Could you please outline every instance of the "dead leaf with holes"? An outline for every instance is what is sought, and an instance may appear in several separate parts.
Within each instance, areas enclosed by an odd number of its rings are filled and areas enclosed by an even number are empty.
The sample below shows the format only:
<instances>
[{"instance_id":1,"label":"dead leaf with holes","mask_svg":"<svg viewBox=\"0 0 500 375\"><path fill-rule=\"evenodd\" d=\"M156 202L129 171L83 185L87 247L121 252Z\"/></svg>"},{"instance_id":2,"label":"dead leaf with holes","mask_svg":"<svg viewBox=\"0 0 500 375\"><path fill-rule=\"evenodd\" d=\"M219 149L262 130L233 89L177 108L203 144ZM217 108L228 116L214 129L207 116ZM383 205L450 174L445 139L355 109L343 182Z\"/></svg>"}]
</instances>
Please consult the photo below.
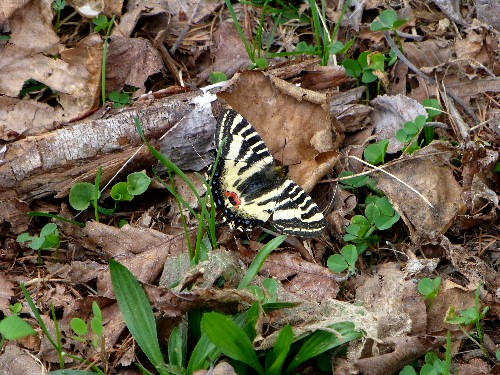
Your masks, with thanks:
<instances>
[{"instance_id":1,"label":"dead leaf with holes","mask_svg":"<svg viewBox=\"0 0 500 375\"><path fill-rule=\"evenodd\" d=\"M432 144L410 155L399 159L394 163L385 167L385 171L397 177L420 193L430 203L432 207L421 197L401 182L385 173L377 173L379 181L378 186L387 196L409 229L411 236L415 239L421 236L432 236L436 234L444 234L454 222L455 216L465 209L462 199L462 189L454 177L453 170L449 164L450 159L456 151L450 145L440 142L433 142Z\"/></svg>"},{"instance_id":2,"label":"dead leaf with holes","mask_svg":"<svg viewBox=\"0 0 500 375\"><path fill-rule=\"evenodd\" d=\"M270 76L258 71L245 71L235 78L231 84L217 95L248 120L262 137L264 141L277 161L289 168L288 176L307 191L311 190L316 184L335 164L338 158L338 148L344 138L340 126L335 119L330 119L327 95L303 89L280 79Z\"/></svg>"}]
</instances>

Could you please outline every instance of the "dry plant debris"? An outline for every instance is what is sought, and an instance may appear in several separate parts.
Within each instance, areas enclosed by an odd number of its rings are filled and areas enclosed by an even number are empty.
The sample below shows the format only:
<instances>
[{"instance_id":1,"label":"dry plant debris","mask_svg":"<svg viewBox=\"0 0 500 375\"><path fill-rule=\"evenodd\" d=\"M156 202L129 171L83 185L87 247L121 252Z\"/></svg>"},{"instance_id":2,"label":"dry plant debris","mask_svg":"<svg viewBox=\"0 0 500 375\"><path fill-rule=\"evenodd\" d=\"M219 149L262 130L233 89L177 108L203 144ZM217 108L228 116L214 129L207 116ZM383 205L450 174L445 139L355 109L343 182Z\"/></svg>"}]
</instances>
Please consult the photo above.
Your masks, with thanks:
<instances>
[{"instance_id":1,"label":"dry plant debris","mask_svg":"<svg viewBox=\"0 0 500 375\"><path fill-rule=\"evenodd\" d=\"M3 1L0 6L0 267L0 374L40 374L60 367L62 351L86 360L85 365L68 355L61 361L67 369L96 370L106 374L137 373L137 362L154 371L127 328L110 272L114 258L127 268L142 285L153 308L160 345L165 349L170 336L204 311L240 314L256 304L288 302L288 307L265 310L253 324L253 348L263 354L282 344L279 334L290 325L296 338L323 331L342 336L331 325L350 321L365 337L351 342L342 356L327 351L329 369L310 359L294 370L299 373L412 374L429 365L438 374L500 374L499 194L500 190L500 7L497 0L406 2L393 6L401 27L372 28L390 4L377 1L354 1L345 10L343 1L276 2L232 2L231 13L225 0L156 1L48 0ZM305 241L291 237L267 258L247 289L246 271L266 248L259 229L251 233L230 233L225 225L217 225L215 248L199 225L206 205L204 177L215 158L213 139L217 114L225 105L234 108L254 126L288 176L310 193L324 212L328 227L322 238ZM118 201L111 186L140 170L154 179L146 193ZM96 174L101 178L99 208L79 212L71 207L71 188L81 182L95 191ZM98 344L78 338L73 325L75 317L88 323L96 317L96 303L102 313L103 340ZM37 330L15 340L6 336L2 324L15 314ZM164 166L150 153L137 130L135 119L139 119L146 138L189 177ZM384 217L386 222L371 225L372 235L353 234L353 222ZM238 373L223 355L209 372L207 366L195 373ZM374 151L373 145L384 144L383 161L375 167L359 161ZM369 176L371 182L356 187L340 175L347 171ZM24 284L41 314L38 322L19 285ZM432 105L428 98L441 106L442 112L427 118ZM41 320L52 337L63 338L58 349L40 325ZM189 354L198 340L197 327L190 335ZM199 258L193 247L201 242L206 256ZM27 216L30 211L49 213L58 217ZM421 292L423 280L438 286ZM214 86L210 80L223 76L229 80ZM332 259L346 267L333 273ZM418 128L418 116L426 117L425 128ZM333 51L336 39L347 48ZM465 315L475 313L479 317L468 321Z\"/></svg>"}]
</instances>

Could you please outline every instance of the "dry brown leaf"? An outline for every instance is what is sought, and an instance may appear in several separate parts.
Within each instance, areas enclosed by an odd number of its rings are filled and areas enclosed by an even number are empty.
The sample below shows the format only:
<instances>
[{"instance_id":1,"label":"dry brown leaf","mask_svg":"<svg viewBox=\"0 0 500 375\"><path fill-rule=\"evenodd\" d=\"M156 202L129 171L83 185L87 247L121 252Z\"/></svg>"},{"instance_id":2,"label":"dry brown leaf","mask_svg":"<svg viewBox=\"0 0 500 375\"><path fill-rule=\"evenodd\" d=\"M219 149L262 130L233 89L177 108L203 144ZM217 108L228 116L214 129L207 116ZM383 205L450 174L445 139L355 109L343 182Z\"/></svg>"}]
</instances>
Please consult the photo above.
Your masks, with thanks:
<instances>
[{"instance_id":1,"label":"dry brown leaf","mask_svg":"<svg viewBox=\"0 0 500 375\"><path fill-rule=\"evenodd\" d=\"M4 374L15 375L37 374L41 374L47 371L38 359L14 343L7 343L1 356L0 357L0 373Z\"/></svg>"},{"instance_id":2,"label":"dry brown leaf","mask_svg":"<svg viewBox=\"0 0 500 375\"><path fill-rule=\"evenodd\" d=\"M445 323L445 319L448 314L449 310L453 307L457 313L470 307L474 306L475 291L464 288L450 280L444 279L439 293L439 297L429 303L427 311L427 333L432 334L438 332L443 332L444 330L457 331L461 329L458 325L454 324Z\"/></svg>"},{"instance_id":3,"label":"dry brown leaf","mask_svg":"<svg viewBox=\"0 0 500 375\"><path fill-rule=\"evenodd\" d=\"M425 73L432 74L435 69L442 66L452 58L452 51L448 42L440 39L429 39L431 40L426 40L419 43L403 43L403 48L405 55L414 65Z\"/></svg>"},{"instance_id":4,"label":"dry brown leaf","mask_svg":"<svg viewBox=\"0 0 500 375\"><path fill-rule=\"evenodd\" d=\"M394 337L384 341L385 344L391 347L387 349L387 353L376 356L358 359L355 365L361 371L363 375L380 375L395 374L406 365L421 357L431 349L438 348L444 344L444 340L436 339L435 341L425 337L412 336L408 337Z\"/></svg>"},{"instance_id":5,"label":"dry brown leaf","mask_svg":"<svg viewBox=\"0 0 500 375\"><path fill-rule=\"evenodd\" d=\"M149 76L160 72L163 67L162 59L159 53L148 40L141 38L112 37L110 43L108 54L108 73L106 79L107 86L106 87L107 93L114 91L122 91L125 85L133 86L139 88L134 93L134 98L145 93L145 83Z\"/></svg>"},{"instance_id":6,"label":"dry brown leaf","mask_svg":"<svg viewBox=\"0 0 500 375\"><path fill-rule=\"evenodd\" d=\"M379 180L378 186L387 196L408 227L411 235L415 240L419 237L445 233L453 223L456 215L464 210L462 198L462 189L454 177L453 170L449 164L449 160L456 151L446 144L437 141L411 155L398 160L398 162L384 168L385 171L394 175L415 189L427 199L434 207L431 207L419 196L394 178L384 173L378 174Z\"/></svg>"},{"instance_id":7,"label":"dry brown leaf","mask_svg":"<svg viewBox=\"0 0 500 375\"><path fill-rule=\"evenodd\" d=\"M234 369L230 364L223 360L219 362L214 366L214 367L209 370L200 370L193 372L193 375L235 375L237 374Z\"/></svg>"},{"instance_id":8,"label":"dry brown leaf","mask_svg":"<svg viewBox=\"0 0 500 375\"><path fill-rule=\"evenodd\" d=\"M378 334L380 339L425 333L426 323L425 305L423 297L418 292L415 283L411 280L407 280L406 273L399 270L399 265L391 263L387 263L379 266L377 273L372 276L360 278L361 284L356 287L356 301L364 301L364 306L376 316L378 323Z\"/></svg>"},{"instance_id":9,"label":"dry brown leaf","mask_svg":"<svg viewBox=\"0 0 500 375\"><path fill-rule=\"evenodd\" d=\"M27 136L40 134L45 132L49 132L55 129L56 122L62 121L64 117L64 111L59 107L51 106L45 103L41 103L34 100L23 100L16 98L5 96L0 96L0 138L5 141L11 141L17 139L21 136Z\"/></svg>"},{"instance_id":10,"label":"dry brown leaf","mask_svg":"<svg viewBox=\"0 0 500 375\"><path fill-rule=\"evenodd\" d=\"M215 51L213 53L215 61L205 70L198 74L198 82L202 82L207 80L211 72L223 72L227 77L231 77L240 69L250 66L252 62L248 56L245 46L238 33L234 23L230 22L222 22L214 34Z\"/></svg>"},{"instance_id":11,"label":"dry brown leaf","mask_svg":"<svg viewBox=\"0 0 500 375\"><path fill-rule=\"evenodd\" d=\"M376 97L371 103L374 108L372 115L372 120L376 127L375 132L378 141L388 139L389 143L387 153L394 153L399 151L404 145L394 137L396 133L404 124L409 121L414 121L417 116L422 115L427 117L427 113L425 109L421 104L414 100L402 95L390 96L385 95Z\"/></svg>"},{"instance_id":12,"label":"dry brown leaf","mask_svg":"<svg viewBox=\"0 0 500 375\"><path fill-rule=\"evenodd\" d=\"M9 315L11 314L9 307L11 303L11 299L14 295L14 289L16 286L7 276L4 272L0 272L0 311L4 313L2 314Z\"/></svg>"},{"instance_id":13,"label":"dry brown leaf","mask_svg":"<svg viewBox=\"0 0 500 375\"><path fill-rule=\"evenodd\" d=\"M126 225L120 229L95 222L90 222L84 229L84 233L110 257L115 257L134 274L139 281L146 283L152 283L160 274L168 256L179 254L188 251L186 247L186 242L183 235L167 235L149 228L139 228L128 225ZM98 281L98 290L101 295L107 297L113 296L109 273L100 273ZM136 241L139 237L142 241Z\"/></svg>"},{"instance_id":14,"label":"dry brown leaf","mask_svg":"<svg viewBox=\"0 0 500 375\"><path fill-rule=\"evenodd\" d=\"M457 363L457 368L456 366L457 373L461 374L474 375L489 375L498 373L498 364L496 367L496 372L491 371L493 370L485 359L479 358L472 358L469 363ZM500 12L499 8L496 12Z\"/></svg>"},{"instance_id":15,"label":"dry brown leaf","mask_svg":"<svg viewBox=\"0 0 500 375\"><path fill-rule=\"evenodd\" d=\"M493 0L475 0L475 5L478 19L483 22L493 27L498 31L500 31L500 19L498 16L500 13L500 2Z\"/></svg>"},{"instance_id":16,"label":"dry brown leaf","mask_svg":"<svg viewBox=\"0 0 500 375\"><path fill-rule=\"evenodd\" d=\"M304 260L297 252L287 251L273 252L268 258L262 268L260 275L267 277L272 277L281 281L284 289L288 292L295 295L302 300L309 301L321 302L328 299L335 299L339 290L338 282L334 279L332 272L328 268Z\"/></svg>"},{"instance_id":17,"label":"dry brown leaf","mask_svg":"<svg viewBox=\"0 0 500 375\"><path fill-rule=\"evenodd\" d=\"M337 149L343 138L340 129L336 122L330 120L326 95L302 89L290 83L268 76L261 72L255 71L245 71L218 95L251 123L262 137L271 152L280 163L289 167L288 176L309 192L323 176L331 169L338 159ZM314 148L312 140L318 143L316 136L322 138L321 151ZM330 151L324 152L325 148Z\"/></svg>"},{"instance_id":18,"label":"dry brown leaf","mask_svg":"<svg viewBox=\"0 0 500 375\"><path fill-rule=\"evenodd\" d=\"M79 115L90 109L96 100L100 81L99 77L102 55L102 42L98 34L92 34L83 39L75 48L64 51L59 51L63 48L58 44L59 39L52 30L51 22L52 18L51 2L43 1L48 4L50 17L41 27L45 30L50 30L52 34L46 35L37 29L40 14L45 14L47 10L30 7L28 13L19 18L18 22L13 22L12 39L11 43L7 44L0 54L2 61L0 73L4 78L0 82L0 93L13 97L17 97L26 80L34 79L45 84L60 93L60 102L64 109L67 118ZM29 18L24 18L36 12L35 22ZM61 52L61 59L54 59L48 55L57 55ZM30 4L39 4L34 1ZM37 43L31 44L35 39ZM40 35L32 35L40 32Z\"/></svg>"},{"instance_id":19,"label":"dry brown leaf","mask_svg":"<svg viewBox=\"0 0 500 375\"><path fill-rule=\"evenodd\" d=\"M455 44L454 49L459 59L471 59L479 62L482 64L489 64L490 58L487 52L487 48L485 44L484 36L478 33L473 30L469 30L465 38L460 38L455 40Z\"/></svg>"}]
</instances>

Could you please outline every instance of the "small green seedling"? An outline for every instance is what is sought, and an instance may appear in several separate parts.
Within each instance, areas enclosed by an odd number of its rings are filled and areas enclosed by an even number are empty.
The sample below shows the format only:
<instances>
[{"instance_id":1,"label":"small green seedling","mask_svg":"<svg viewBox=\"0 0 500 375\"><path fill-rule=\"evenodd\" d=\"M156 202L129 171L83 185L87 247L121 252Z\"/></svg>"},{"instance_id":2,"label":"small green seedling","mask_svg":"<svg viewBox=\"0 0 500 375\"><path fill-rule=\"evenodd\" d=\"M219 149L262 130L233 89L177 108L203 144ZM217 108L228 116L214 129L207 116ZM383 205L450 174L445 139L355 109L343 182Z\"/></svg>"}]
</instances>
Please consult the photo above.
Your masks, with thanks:
<instances>
[{"instance_id":1,"label":"small green seedling","mask_svg":"<svg viewBox=\"0 0 500 375\"><path fill-rule=\"evenodd\" d=\"M426 299L430 299L431 300L435 299L440 290L442 279L441 277L436 277L435 279L425 278L421 279L419 282L417 287L420 294L424 296Z\"/></svg>"},{"instance_id":2,"label":"small green seedling","mask_svg":"<svg viewBox=\"0 0 500 375\"><path fill-rule=\"evenodd\" d=\"M215 71L210 73L210 82L213 84L221 82L224 82L228 80L227 75L226 77L225 73L219 71Z\"/></svg>"},{"instance_id":3,"label":"small green seedling","mask_svg":"<svg viewBox=\"0 0 500 375\"><path fill-rule=\"evenodd\" d=\"M17 242L22 243L27 242L27 245L32 249L38 251L38 263L41 264L41 251L49 249L58 249L60 244L60 236L58 226L54 223L48 223L42 228L39 236L31 236L27 233L23 233L16 238Z\"/></svg>"},{"instance_id":4,"label":"small green seedling","mask_svg":"<svg viewBox=\"0 0 500 375\"><path fill-rule=\"evenodd\" d=\"M351 219L351 223L346 229L346 233L344 236L344 241L353 243L358 248L358 254L360 254L370 245L378 242L381 238L373 233L376 230L385 230L390 228L399 220L400 216L394 209L387 197L367 196L365 203L366 207L365 211L365 215L356 215Z\"/></svg>"},{"instance_id":5,"label":"small green seedling","mask_svg":"<svg viewBox=\"0 0 500 375\"><path fill-rule=\"evenodd\" d=\"M19 302L17 302L9 306L9 309L13 314L18 315L21 313L23 305Z\"/></svg>"},{"instance_id":6,"label":"small green seedling","mask_svg":"<svg viewBox=\"0 0 500 375\"><path fill-rule=\"evenodd\" d=\"M333 272L338 273L345 271L347 269L349 274L352 275L356 272L355 265L359 257L357 247L351 244L345 246L341 249L340 254L334 254L329 257L327 261L327 265L329 269Z\"/></svg>"},{"instance_id":7,"label":"small green seedling","mask_svg":"<svg viewBox=\"0 0 500 375\"><path fill-rule=\"evenodd\" d=\"M430 352L425 355L425 363L420 370L419 374L412 366L408 365L403 368L399 373L399 375L450 375L449 366L445 360L441 360L435 352Z\"/></svg>"},{"instance_id":8,"label":"small green seedling","mask_svg":"<svg viewBox=\"0 0 500 375\"><path fill-rule=\"evenodd\" d=\"M485 307L482 312L481 312L473 306L464 310L460 310L457 314L454 308L450 308L450 310L446 319L447 324L448 323L462 325L467 325L474 324L478 322L484 318L489 310L489 308Z\"/></svg>"},{"instance_id":9,"label":"small green seedling","mask_svg":"<svg viewBox=\"0 0 500 375\"><path fill-rule=\"evenodd\" d=\"M133 172L127 176L127 182L120 182L114 185L111 191L111 196L114 200L119 201L131 201L135 196L143 194L148 188L151 182L151 178L147 176L144 172Z\"/></svg>"},{"instance_id":10,"label":"small green seedling","mask_svg":"<svg viewBox=\"0 0 500 375\"><path fill-rule=\"evenodd\" d=\"M353 191L354 189L359 188L365 186L369 187L371 189L376 187L376 182L374 179L367 175L356 176L351 178L346 179L346 177L352 176L355 174L351 171L344 171L339 174L340 183L342 189Z\"/></svg>"},{"instance_id":11,"label":"small green seedling","mask_svg":"<svg viewBox=\"0 0 500 375\"><path fill-rule=\"evenodd\" d=\"M400 29L399 28L406 24L410 20L406 19L399 19L397 15L396 11L392 10L393 9L389 9L381 12L379 16L378 15L378 20L373 21L369 28L373 31L394 30Z\"/></svg>"},{"instance_id":12,"label":"small green seedling","mask_svg":"<svg viewBox=\"0 0 500 375\"><path fill-rule=\"evenodd\" d=\"M131 99L132 97L131 93L127 92L112 91L112 92L108 94L108 98L112 103L113 101L113 107L115 108L119 108L131 105L132 103Z\"/></svg>"},{"instance_id":13,"label":"small green seedling","mask_svg":"<svg viewBox=\"0 0 500 375\"><path fill-rule=\"evenodd\" d=\"M373 73L376 71L383 71L385 67L384 67L386 58L384 54L380 52L375 52L365 51L359 55L359 56L356 60L352 59L346 59L342 64L345 69L347 74L357 80L359 85L359 79L362 83L367 84L374 82L379 78Z\"/></svg>"},{"instance_id":14,"label":"small green seedling","mask_svg":"<svg viewBox=\"0 0 500 375\"><path fill-rule=\"evenodd\" d=\"M277 280L271 278L267 278L262 281L262 287L255 285L250 285L246 288L253 293L262 304L269 303L275 303L277 300L277 292L278 284Z\"/></svg>"},{"instance_id":15,"label":"small green seedling","mask_svg":"<svg viewBox=\"0 0 500 375\"><path fill-rule=\"evenodd\" d=\"M397 32L399 28L405 25L410 19L399 19L396 12L391 9L382 11L377 20L375 20L370 26L371 31L384 31L389 30L393 31L395 37L397 41L398 46L402 51L402 42L400 37Z\"/></svg>"},{"instance_id":16,"label":"small green seedling","mask_svg":"<svg viewBox=\"0 0 500 375\"><path fill-rule=\"evenodd\" d=\"M389 140L385 139L375 143L371 144L366 147L363 154L366 161L374 165L383 164L385 159L386 154L389 143Z\"/></svg>"},{"instance_id":17,"label":"small green seedling","mask_svg":"<svg viewBox=\"0 0 500 375\"><path fill-rule=\"evenodd\" d=\"M102 14L97 17L93 19L94 28L94 32L98 33L102 30L104 30L108 29L112 26L113 22L113 19L109 19L103 14Z\"/></svg>"},{"instance_id":18,"label":"small green seedling","mask_svg":"<svg viewBox=\"0 0 500 375\"><path fill-rule=\"evenodd\" d=\"M95 300L92 304L93 316L90 323L90 327L93 334L92 338L91 343L94 348L104 348L104 332L102 314L101 310ZM72 337L75 340L84 343L86 343L90 340L86 337L89 332L89 328L84 320L80 318L74 318L70 320L70 325L76 335Z\"/></svg>"},{"instance_id":19,"label":"small green seedling","mask_svg":"<svg viewBox=\"0 0 500 375\"><path fill-rule=\"evenodd\" d=\"M108 209L101 207L97 203L101 195L99 188L100 175L103 173L101 169L96 176L96 183L92 184L88 182L77 183L71 187L69 195L69 203L74 209L82 211L87 209L92 204L98 211L109 215L113 213L115 209ZM116 202L121 201L130 201L136 196L144 193L148 188L152 179L143 172L133 172L127 176L127 182L120 182L114 185L111 190L111 196Z\"/></svg>"},{"instance_id":20,"label":"small green seedling","mask_svg":"<svg viewBox=\"0 0 500 375\"><path fill-rule=\"evenodd\" d=\"M47 223L42 229L39 236L31 236L27 233L23 233L17 237L17 242L24 243L22 242L27 242L29 247L35 250L43 250L47 249L58 248L60 243L60 236L58 228L55 223Z\"/></svg>"},{"instance_id":21,"label":"small green seedling","mask_svg":"<svg viewBox=\"0 0 500 375\"><path fill-rule=\"evenodd\" d=\"M489 307L485 307L481 312L480 305L480 294L482 285L480 283L476 290L474 302L474 306L464 310L462 310L457 314L454 308L450 308L448 315L445 320L448 323L459 325L464 334L466 335L481 348L487 357L489 357L489 353L484 346L484 329L481 323L485 317L489 310ZM463 327L471 324L475 324L476 332L474 336L470 334Z\"/></svg>"},{"instance_id":22,"label":"small green seedling","mask_svg":"<svg viewBox=\"0 0 500 375\"><path fill-rule=\"evenodd\" d=\"M419 143L418 138L424 127L426 123L427 117L423 115L418 115L414 121L409 121L404 124L402 129L399 129L396 133L396 139L405 144L402 151L411 154L422 147L423 141Z\"/></svg>"},{"instance_id":23,"label":"small green seedling","mask_svg":"<svg viewBox=\"0 0 500 375\"><path fill-rule=\"evenodd\" d=\"M65 8L66 4L66 0L54 0L53 5L52 5L54 10L56 10L57 14L55 26L55 32L58 33L59 33L60 29L60 23L61 11Z\"/></svg>"}]
</instances>

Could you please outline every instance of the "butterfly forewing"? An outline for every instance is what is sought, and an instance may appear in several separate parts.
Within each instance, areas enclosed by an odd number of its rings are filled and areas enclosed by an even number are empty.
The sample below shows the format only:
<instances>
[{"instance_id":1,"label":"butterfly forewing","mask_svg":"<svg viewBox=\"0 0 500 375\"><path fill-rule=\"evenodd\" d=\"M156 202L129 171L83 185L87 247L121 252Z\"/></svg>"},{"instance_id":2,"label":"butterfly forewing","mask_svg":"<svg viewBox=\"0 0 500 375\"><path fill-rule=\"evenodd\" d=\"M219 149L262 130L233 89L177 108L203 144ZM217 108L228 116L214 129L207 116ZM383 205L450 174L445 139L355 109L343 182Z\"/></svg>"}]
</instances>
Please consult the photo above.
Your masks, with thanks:
<instances>
[{"instance_id":1,"label":"butterfly forewing","mask_svg":"<svg viewBox=\"0 0 500 375\"><path fill-rule=\"evenodd\" d=\"M284 233L307 237L317 236L324 229L325 223L324 218L318 207L306 193L294 182L278 173L273 157L260 136L252 126L240 114L229 108L219 118L216 129L216 143L217 149L221 148L219 162L216 169L212 186L214 199L218 206L223 208L227 220L233 228L245 230L262 225L273 215L273 222L277 229Z\"/></svg>"}]
</instances>

